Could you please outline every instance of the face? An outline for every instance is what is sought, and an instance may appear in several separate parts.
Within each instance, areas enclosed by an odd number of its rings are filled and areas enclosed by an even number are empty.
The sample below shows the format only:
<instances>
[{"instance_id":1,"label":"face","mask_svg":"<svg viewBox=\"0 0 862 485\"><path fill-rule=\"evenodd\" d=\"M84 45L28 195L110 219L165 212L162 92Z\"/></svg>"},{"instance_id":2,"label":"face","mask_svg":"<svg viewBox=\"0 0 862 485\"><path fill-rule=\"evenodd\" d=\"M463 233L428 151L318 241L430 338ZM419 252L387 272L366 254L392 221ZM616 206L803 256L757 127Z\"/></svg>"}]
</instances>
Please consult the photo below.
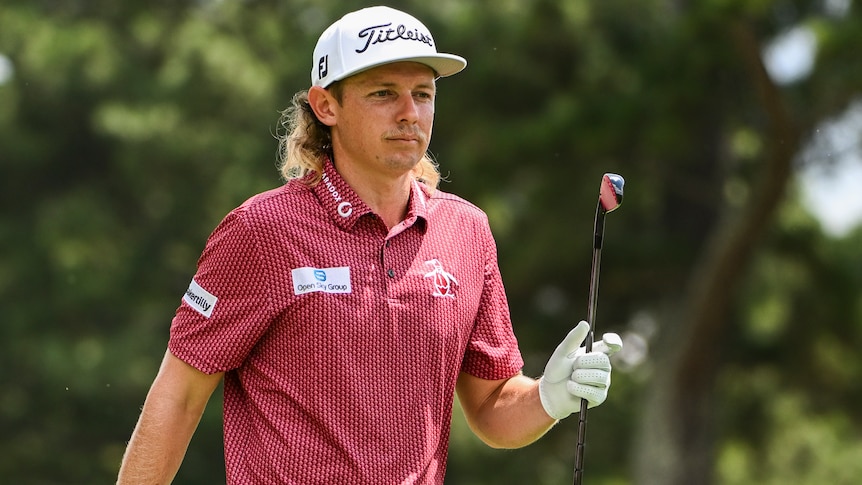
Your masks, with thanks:
<instances>
[{"instance_id":1,"label":"face","mask_svg":"<svg viewBox=\"0 0 862 485\"><path fill-rule=\"evenodd\" d=\"M435 75L432 69L422 64L411 62L400 62L377 67L350 77L342 82L342 99L340 105L333 102L332 137L336 164L351 163L355 168L365 171L383 172L393 175L402 175L410 171L424 155L429 145L433 123L435 94Z\"/></svg>"}]
</instances>

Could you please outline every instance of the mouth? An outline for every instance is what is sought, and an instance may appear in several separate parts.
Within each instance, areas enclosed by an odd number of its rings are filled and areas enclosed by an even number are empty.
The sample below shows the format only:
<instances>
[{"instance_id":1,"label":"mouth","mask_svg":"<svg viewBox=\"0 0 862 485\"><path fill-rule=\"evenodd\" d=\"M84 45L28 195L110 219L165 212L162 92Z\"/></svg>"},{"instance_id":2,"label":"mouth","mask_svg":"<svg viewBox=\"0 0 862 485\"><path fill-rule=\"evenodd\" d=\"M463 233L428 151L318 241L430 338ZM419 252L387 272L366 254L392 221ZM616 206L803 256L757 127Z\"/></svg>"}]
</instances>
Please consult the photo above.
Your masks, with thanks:
<instances>
[{"instance_id":1,"label":"mouth","mask_svg":"<svg viewBox=\"0 0 862 485\"><path fill-rule=\"evenodd\" d=\"M399 135L395 136L391 136L386 138L391 141L406 142L417 142L419 141L419 137L414 136L410 135Z\"/></svg>"},{"instance_id":2,"label":"mouth","mask_svg":"<svg viewBox=\"0 0 862 485\"><path fill-rule=\"evenodd\" d=\"M419 134L407 132L394 132L385 137L390 141L400 142L417 143L421 142L423 138Z\"/></svg>"}]
</instances>

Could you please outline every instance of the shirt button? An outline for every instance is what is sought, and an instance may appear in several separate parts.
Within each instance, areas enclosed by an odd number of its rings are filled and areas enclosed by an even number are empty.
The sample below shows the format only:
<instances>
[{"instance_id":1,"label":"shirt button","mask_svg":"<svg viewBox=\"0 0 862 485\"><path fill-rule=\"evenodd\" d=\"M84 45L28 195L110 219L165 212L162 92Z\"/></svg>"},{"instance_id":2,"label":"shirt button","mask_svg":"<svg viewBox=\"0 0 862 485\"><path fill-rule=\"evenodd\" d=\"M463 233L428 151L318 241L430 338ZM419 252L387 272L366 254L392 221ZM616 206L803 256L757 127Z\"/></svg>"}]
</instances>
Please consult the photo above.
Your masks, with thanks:
<instances>
[{"instance_id":1,"label":"shirt button","mask_svg":"<svg viewBox=\"0 0 862 485\"><path fill-rule=\"evenodd\" d=\"M395 274L395 273L394 269L389 269L387 272L387 273L390 278L394 278Z\"/></svg>"}]
</instances>

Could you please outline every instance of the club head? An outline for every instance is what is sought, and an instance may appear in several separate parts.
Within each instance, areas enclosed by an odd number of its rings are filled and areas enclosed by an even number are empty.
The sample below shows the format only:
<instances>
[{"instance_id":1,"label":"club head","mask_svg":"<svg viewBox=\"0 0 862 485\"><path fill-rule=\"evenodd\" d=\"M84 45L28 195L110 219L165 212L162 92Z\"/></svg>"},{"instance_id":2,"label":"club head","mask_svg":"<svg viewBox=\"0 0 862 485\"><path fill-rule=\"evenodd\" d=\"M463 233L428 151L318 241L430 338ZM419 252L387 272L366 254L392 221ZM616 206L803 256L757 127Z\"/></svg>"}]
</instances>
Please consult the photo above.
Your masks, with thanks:
<instances>
[{"instance_id":1,"label":"club head","mask_svg":"<svg viewBox=\"0 0 862 485\"><path fill-rule=\"evenodd\" d=\"M599 197L601 205L605 212L610 212L618 208L621 204L623 199L624 187L625 181L621 175L610 173L606 173L603 177Z\"/></svg>"}]
</instances>

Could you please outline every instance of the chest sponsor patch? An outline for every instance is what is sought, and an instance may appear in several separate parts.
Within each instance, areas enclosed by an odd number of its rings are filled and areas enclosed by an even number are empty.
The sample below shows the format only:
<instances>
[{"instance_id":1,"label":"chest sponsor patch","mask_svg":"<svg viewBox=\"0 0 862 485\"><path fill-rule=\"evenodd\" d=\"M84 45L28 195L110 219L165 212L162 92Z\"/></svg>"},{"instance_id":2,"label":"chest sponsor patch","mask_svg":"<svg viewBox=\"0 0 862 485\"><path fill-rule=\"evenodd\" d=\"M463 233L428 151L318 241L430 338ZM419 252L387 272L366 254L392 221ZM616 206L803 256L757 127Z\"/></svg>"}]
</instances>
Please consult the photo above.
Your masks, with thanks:
<instances>
[{"instance_id":1,"label":"chest sponsor patch","mask_svg":"<svg viewBox=\"0 0 862 485\"><path fill-rule=\"evenodd\" d=\"M218 298L204 289L193 279L192 280L183 298L183 300L193 309L207 318L211 316L213 310Z\"/></svg>"},{"instance_id":2,"label":"chest sponsor patch","mask_svg":"<svg viewBox=\"0 0 862 485\"><path fill-rule=\"evenodd\" d=\"M314 292L335 293L351 293L350 268L346 267L320 268L307 267L297 268L292 270L293 287L295 295L301 295Z\"/></svg>"}]
</instances>

